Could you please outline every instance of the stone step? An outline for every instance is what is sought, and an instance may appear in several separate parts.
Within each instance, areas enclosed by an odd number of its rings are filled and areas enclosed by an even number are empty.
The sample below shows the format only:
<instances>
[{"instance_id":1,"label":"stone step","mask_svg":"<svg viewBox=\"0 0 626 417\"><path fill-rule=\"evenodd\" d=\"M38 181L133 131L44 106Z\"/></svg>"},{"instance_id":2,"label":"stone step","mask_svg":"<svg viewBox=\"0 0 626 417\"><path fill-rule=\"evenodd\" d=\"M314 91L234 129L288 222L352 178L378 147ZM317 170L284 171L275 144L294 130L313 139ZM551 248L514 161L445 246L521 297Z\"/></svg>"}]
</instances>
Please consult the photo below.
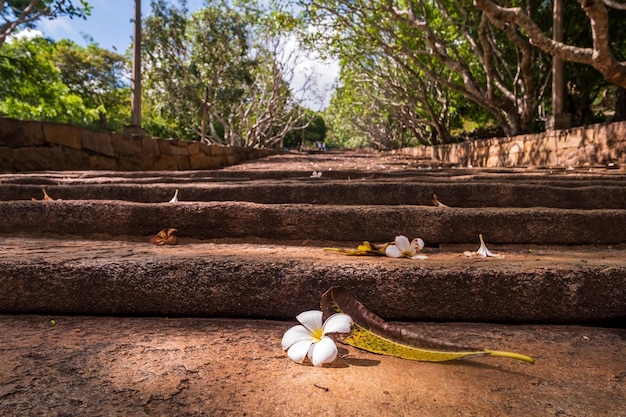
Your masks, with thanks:
<instances>
[{"instance_id":1,"label":"stone step","mask_svg":"<svg viewBox=\"0 0 626 417\"><path fill-rule=\"evenodd\" d=\"M445 363L414 362L371 354L341 344L336 362L319 368L293 363L280 348L282 334L297 322L292 317L289 322L194 318L154 318L6 315L0 317L0 350L4 359L0 362L0 415L8 417L44 415L125 416L157 415L162 416L348 416L377 417L415 415L426 417L445 416L490 416L509 417L552 416L623 416L626 409L624 358L626 351L626 330L572 326L509 326L469 323L423 324L413 326L423 334L492 349L513 350L536 357L536 365L500 358L481 358Z\"/></svg>"},{"instance_id":2,"label":"stone step","mask_svg":"<svg viewBox=\"0 0 626 417\"><path fill-rule=\"evenodd\" d=\"M626 265L623 247L492 246L491 250L504 254L504 258L468 258L462 255L463 250L475 250L476 246L453 246L425 249L428 260L349 256L300 242L262 243L217 241L213 242L182 242L177 246L156 246L142 241L0 238L0 312L136 316L141 315L270 318L291 318L304 310L317 308L321 294L334 285L345 285L367 306L388 319L418 321L466 321L512 323L623 324L626 319Z\"/></svg>"},{"instance_id":3,"label":"stone step","mask_svg":"<svg viewBox=\"0 0 626 417\"><path fill-rule=\"evenodd\" d=\"M623 170L571 171L558 171L535 169L451 169L421 170L415 168L410 160L404 160L397 166L380 168L372 171L361 169L344 170L347 163L339 162L339 169L332 170L337 158L350 159L344 155L325 156L319 155L308 156L293 160L293 155L279 155L219 170L172 172L155 171L145 172L68 171L10 174L0 174L0 200L28 200L42 197L41 188L46 188L53 198L67 200L90 200L94 199L151 202L169 201L175 190L179 188L181 201L246 201L270 204L291 203L369 205L431 205L433 193L449 206L460 207L544 207L590 209L626 208L626 175ZM321 178L310 178L311 168L325 169ZM383 158L377 153L371 160Z\"/></svg>"},{"instance_id":4,"label":"stone step","mask_svg":"<svg viewBox=\"0 0 626 417\"><path fill-rule=\"evenodd\" d=\"M540 244L548 245L619 244L626 242L626 210L613 209L601 210L568 210L549 208L455 208L447 209L419 206L358 206L283 204L277 205L240 202L213 202L141 203L98 200L44 202L20 201L0 202L0 233L4 235L72 235L85 237L103 235L149 236L166 227L178 228L179 236L200 239L253 237L277 241L290 240L302 241L306 240L360 242L364 241L387 242L399 234L424 239L427 245L434 246L444 243L476 243L480 233L491 243Z\"/></svg>"},{"instance_id":5,"label":"stone step","mask_svg":"<svg viewBox=\"0 0 626 417\"><path fill-rule=\"evenodd\" d=\"M454 183L450 182L385 181L381 180L351 181L286 180L282 181L236 181L176 183L171 178L167 181L149 184L134 182L98 184L65 184L61 185L0 183L0 199L4 201L42 199L42 187L53 199L70 200L114 200L153 203L169 201L178 188L180 201L244 201L268 204L317 204L366 205L432 205L433 195L450 207L474 208L479 207L548 207L570 209L626 209L626 185L589 185L584 182L567 186L538 183L528 183L518 180L510 182L483 181Z\"/></svg>"}]
</instances>

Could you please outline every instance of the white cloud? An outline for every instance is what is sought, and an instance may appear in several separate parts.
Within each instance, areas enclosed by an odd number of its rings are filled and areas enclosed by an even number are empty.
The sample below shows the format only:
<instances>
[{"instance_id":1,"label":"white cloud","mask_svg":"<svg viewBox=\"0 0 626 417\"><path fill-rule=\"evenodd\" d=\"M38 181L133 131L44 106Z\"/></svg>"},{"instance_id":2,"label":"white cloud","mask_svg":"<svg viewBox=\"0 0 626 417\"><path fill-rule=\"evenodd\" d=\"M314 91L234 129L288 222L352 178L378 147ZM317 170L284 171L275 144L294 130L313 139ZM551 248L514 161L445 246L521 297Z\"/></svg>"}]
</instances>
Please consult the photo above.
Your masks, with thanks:
<instances>
[{"instance_id":1,"label":"white cloud","mask_svg":"<svg viewBox=\"0 0 626 417\"><path fill-rule=\"evenodd\" d=\"M14 39L18 40L21 39L31 39L39 37L43 37L43 33L41 31L27 28L28 29L21 30L17 32L12 33L7 39L7 43L9 43Z\"/></svg>"},{"instance_id":2,"label":"white cloud","mask_svg":"<svg viewBox=\"0 0 626 417\"><path fill-rule=\"evenodd\" d=\"M319 110L328 106L333 90L338 78L340 69L338 60L325 60L319 57L317 53L304 50L299 44L297 40L292 37L285 42L285 60L293 62L295 56L295 63L293 77L289 82L294 92L301 94L302 104L314 110Z\"/></svg>"},{"instance_id":3,"label":"white cloud","mask_svg":"<svg viewBox=\"0 0 626 417\"><path fill-rule=\"evenodd\" d=\"M64 38L73 39L77 38L81 35L77 30L72 27L71 20L64 18L59 18L55 19L45 19L41 20L38 24L38 28L48 37L55 39L66 39Z\"/></svg>"}]
</instances>

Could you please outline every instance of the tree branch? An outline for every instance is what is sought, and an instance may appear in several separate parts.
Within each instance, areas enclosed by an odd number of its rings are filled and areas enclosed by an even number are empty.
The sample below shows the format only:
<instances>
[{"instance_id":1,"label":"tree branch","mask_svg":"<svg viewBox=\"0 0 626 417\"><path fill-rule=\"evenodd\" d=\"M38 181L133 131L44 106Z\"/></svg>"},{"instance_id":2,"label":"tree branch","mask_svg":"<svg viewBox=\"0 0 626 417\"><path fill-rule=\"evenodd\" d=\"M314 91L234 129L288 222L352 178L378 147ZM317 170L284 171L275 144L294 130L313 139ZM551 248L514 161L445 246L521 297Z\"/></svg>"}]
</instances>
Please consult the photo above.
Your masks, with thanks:
<instances>
[{"instance_id":1,"label":"tree branch","mask_svg":"<svg viewBox=\"0 0 626 417\"><path fill-rule=\"evenodd\" d=\"M592 32L593 48L582 48L555 41L543 32L533 20L519 8L506 8L498 5L489 0L474 0L474 5L483 11L492 22L502 22L516 25L526 33L531 44L551 55L568 61L580 63L592 66L604 76L605 80L626 89L626 62L619 62L613 54L610 48L608 33L608 14L605 4L605 0L578 0L590 21Z\"/></svg>"}]
</instances>

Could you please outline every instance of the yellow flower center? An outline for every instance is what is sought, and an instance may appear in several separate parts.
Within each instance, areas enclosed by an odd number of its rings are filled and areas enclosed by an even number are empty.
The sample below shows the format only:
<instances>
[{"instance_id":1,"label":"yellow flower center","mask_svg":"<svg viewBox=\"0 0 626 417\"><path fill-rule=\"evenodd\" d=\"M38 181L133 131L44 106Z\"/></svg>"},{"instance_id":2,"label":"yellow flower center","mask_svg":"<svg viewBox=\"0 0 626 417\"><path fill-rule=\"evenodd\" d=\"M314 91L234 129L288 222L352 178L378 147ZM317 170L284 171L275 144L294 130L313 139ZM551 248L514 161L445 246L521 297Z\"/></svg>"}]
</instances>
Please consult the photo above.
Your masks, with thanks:
<instances>
[{"instance_id":1,"label":"yellow flower center","mask_svg":"<svg viewBox=\"0 0 626 417\"><path fill-rule=\"evenodd\" d=\"M315 341L316 342L320 342L322 337L323 337L323 329L316 329L312 331L311 335Z\"/></svg>"}]
</instances>

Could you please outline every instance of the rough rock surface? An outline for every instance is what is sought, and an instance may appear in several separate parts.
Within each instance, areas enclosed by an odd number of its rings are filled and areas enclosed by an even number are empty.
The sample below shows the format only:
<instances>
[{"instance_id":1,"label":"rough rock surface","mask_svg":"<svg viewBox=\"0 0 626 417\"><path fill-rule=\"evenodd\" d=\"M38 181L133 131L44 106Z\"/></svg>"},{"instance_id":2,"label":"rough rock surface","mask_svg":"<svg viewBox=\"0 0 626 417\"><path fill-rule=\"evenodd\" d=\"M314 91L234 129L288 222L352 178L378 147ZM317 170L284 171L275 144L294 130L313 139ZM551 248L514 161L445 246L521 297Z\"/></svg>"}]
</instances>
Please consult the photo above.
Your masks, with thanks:
<instances>
[{"instance_id":1,"label":"rough rock surface","mask_svg":"<svg viewBox=\"0 0 626 417\"><path fill-rule=\"evenodd\" d=\"M0 220L0 416L9 416L415 416L483 416L626 417L625 314L626 258L622 239L589 241L594 234L606 239L624 234L624 172L591 169L567 171L438 169L424 161L362 153L283 155L215 171L169 173L55 172L0 175L0 198L4 217ZM292 363L280 347L281 335L295 323L295 314L316 307L321 293L333 284L346 285L368 308L389 320L409 320L424 336L491 349L514 351L535 357L535 366L505 358L477 358L447 363L422 363L381 356L341 346L338 361L320 368ZM357 213L365 202L391 214L400 210L370 198L396 195L395 205L418 189L422 200L431 194L428 182L445 185L461 209L449 215L428 207L411 207L387 221L371 221L364 227L351 217L340 224L357 239L372 239L365 231L390 240L394 233L421 233L405 226L416 213L460 217L445 229L433 230L428 262L382 258L356 258L322 250L323 246L353 247L360 241L321 241L315 230L326 228L330 237L348 239L325 217L298 236L297 208L312 213L324 207L315 195L341 182L323 204L334 205L354 196L353 207L339 214ZM214 236L194 230L193 212L208 207L247 208L292 203L293 219L283 223L277 214L271 221L259 218L256 237L222 229ZM523 207L542 206L525 212L543 218L540 240L512 245L501 234L497 241L486 238L490 249L507 256L499 259L465 259L460 252L478 249L473 227L517 230L516 236L533 235L527 220L513 219ZM147 241L169 209L181 217L180 246L156 247ZM211 183L223 189L246 183L224 203L204 192ZM166 205L174 187L194 197L178 206ZM555 240L541 241L552 233L569 235L567 243L588 243L583 246L554 246ZM15 201L38 197L41 187L47 187L60 202ZM467 233L467 241L449 244L435 235ZM431 172L414 189L404 186L425 171ZM495 207L485 213L509 213L495 219L480 213L483 206ZM253 226L254 210L249 211L241 231ZM321 178L308 178L312 170L324 172ZM115 234L106 228L109 221L118 225ZM230 227L236 227L237 210L230 217ZM360 192L351 182L369 185ZM274 234L283 226L291 233Z\"/></svg>"},{"instance_id":2,"label":"rough rock surface","mask_svg":"<svg viewBox=\"0 0 626 417\"><path fill-rule=\"evenodd\" d=\"M535 356L535 365L502 358L477 358L446 363L423 363L376 355L340 345L340 357L332 364L318 368L293 363L280 348L282 333L296 323L257 320L137 318L44 316L0 316L0 353L0 414L4 416L293 416L531 416L626 417L626 370L623 359L626 352L626 330L572 326L503 326L480 324L415 324L422 333L446 340L460 341L474 345L515 351Z\"/></svg>"},{"instance_id":3,"label":"rough rock surface","mask_svg":"<svg viewBox=\"0 0 626 417\"><path fill-rule=\"evenodd\" d=\"M425 249L428 260L395 259L384 257L356 257L324 250L318 241L271 242L247 239L209 242L181 238L178 246L156 246L146 241L6 238L0 239L0 312L75 314L150 315L222 317L291 318L303 310L317 308L320 295L332 285L345 285L380 315L401 320L478 321L517 323L615 323L626 320L626 258L623 246L597 246L563 247L530 245L490 246L501 258L467 258L461 253L477 249L478 243ZM346 242L327 242L327 246L350 248Z\"/></svg>"}]
</instances>

